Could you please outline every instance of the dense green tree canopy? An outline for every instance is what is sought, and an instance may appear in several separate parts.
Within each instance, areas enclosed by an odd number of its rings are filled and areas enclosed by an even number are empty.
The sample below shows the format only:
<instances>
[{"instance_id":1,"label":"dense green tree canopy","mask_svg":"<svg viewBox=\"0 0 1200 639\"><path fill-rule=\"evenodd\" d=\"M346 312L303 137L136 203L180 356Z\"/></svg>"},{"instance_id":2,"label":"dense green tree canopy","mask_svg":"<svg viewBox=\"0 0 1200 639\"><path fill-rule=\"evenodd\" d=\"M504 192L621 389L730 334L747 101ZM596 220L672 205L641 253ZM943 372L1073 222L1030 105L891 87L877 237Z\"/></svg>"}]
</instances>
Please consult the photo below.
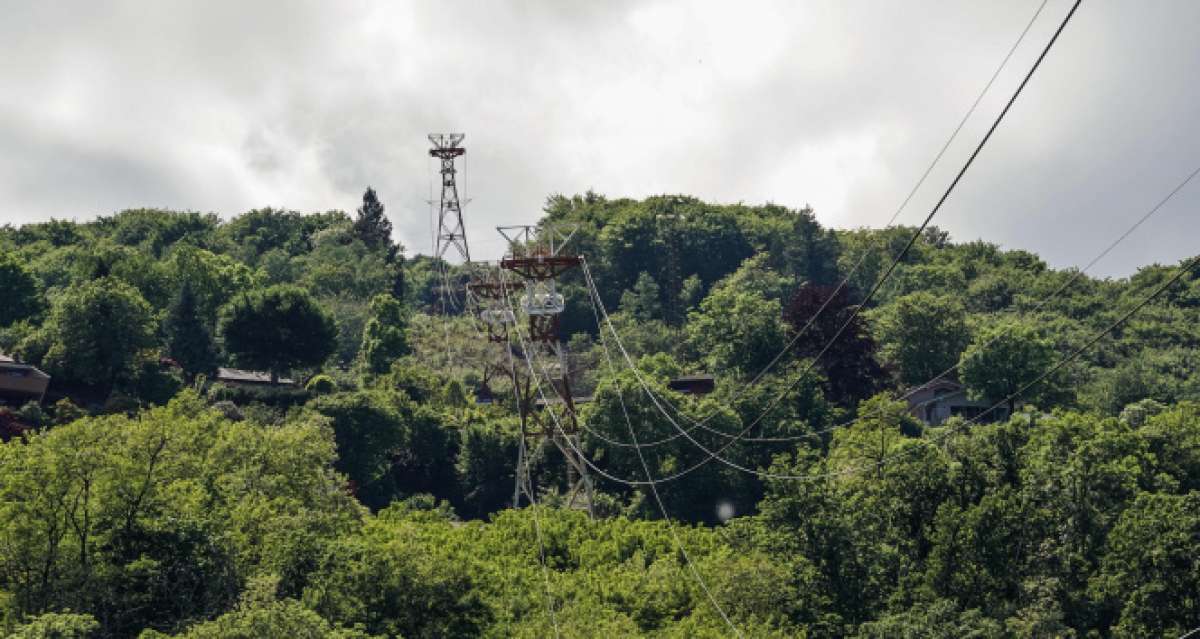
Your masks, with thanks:
<instances>
[{"instance_id":1,"label":"dense green tree canopy","mask_svg":"<svg viewBox=\"0 0 1200 639\"><path fill-rule=\"evenodd\" d=\"M1007 401L1011 409L1018 393L1023 391L1047 371L1054 360L1054 352L1052 344L1040 336L1035 328L1027 323L1006 321L981 331L962 354L960 368L963 381L976 396L994 402ZM1029 388L1024 397L1030 399L1044 397L1054 392L1053 385L1055 380L1049 379L1036 388Z\"/></svg>"},{"instance_id":2,"label":"dense green tree canopy","mask_svg":"<svg viewBox=\"0 0 1200 639\"><path fill-rule=\"evenodd\" d=\"M0 252L0 300L5 300L0 306L0 327L6 326L20 320L30 317L41 309L41 298L38 284L35 278L13 253Z\"/></svg>"},{"instance_id":3,"label":"dense green tree canopy","mask_svg":"<svg viewBox=\"0 0 1200 639\"><path fill-rule=\"evenodd\" d=\"M222 312L219 331L226 349L240 365L254 369L271 371L273 378L281 372L300 367L310 367L320 365L334 350L337 329L329 315L315 303L311 297L300 288L286 286L274 286L262 290L239 294Z\"/></svg>"},{"instance_id":4,"label":"dense green tree canopy","mask_svg":"<svg viewBox=\"0 0 1200 639\"><path fill-rule=\"evenodd\" d=\"M103 278L67 289L56 300L49 319L44 329L46 350L43 359L48 368L66 377L86 384L109 387L130 376L145 350L154 345L154 311L134 288L118 279Z\"/></svg>"},{"instance_id":5,"label":"dense green tree canopy","mask_svg":"<svg viewBox=\"0 0 1200 639\"><path fill-rule=\"evenodd\" d=\"M879 320L881 351L884 360L896 368L901 383L914 387L931 380L951 369L957 364L970 339L970 333L966 323L966 311L960 301L950 295L938 296L922 291L898 298L887 307L887 311Z\"/></svg>"},{"instance_id":6,"label":"dense green tree canopy","mask_svg":"<svg viewBox=\"0 0 1200 639\"><path fill-rule=\"evenodd\" d=\"M707 203L683 195L611 199L595 193L549 197L542 221L577 228L567 247L587 260L557 281L568 308L559 321L562 353L531 347L524 317L510 328L511 344L483 340L466 309L437 310L438 286L461 286L477 268L400 255L377 197L369 190L357 214L260 209L234 216L138 209L90 220L0 227L0 348L53 374L45 402L0 396L0 632L20 637L503 637L1177 637L1198 624L1200 533L1200 275L1155 264L1124 278L1100 279L983 241L957 242L941 229L926 229L868 303L863 300L916 229L829 229L810 208ZM1007 411L927 425L903 392L947 370L984 403L1013 398ZM308 383L285 387L196 376L219 365L311 374ZM578 442L556 431L562 413L544 367L565 372L579 411ZM1176 274L1179 281L1044 382L1025 388ZM579 473L560 452L577 446L595 490L594 520L564 498ZM517 491L518 451L524 449L532 495ZM978 407L944 388L955 411L973 415ZM604 309L591 307L593 282Z\"/></svg>"}]
</instances>

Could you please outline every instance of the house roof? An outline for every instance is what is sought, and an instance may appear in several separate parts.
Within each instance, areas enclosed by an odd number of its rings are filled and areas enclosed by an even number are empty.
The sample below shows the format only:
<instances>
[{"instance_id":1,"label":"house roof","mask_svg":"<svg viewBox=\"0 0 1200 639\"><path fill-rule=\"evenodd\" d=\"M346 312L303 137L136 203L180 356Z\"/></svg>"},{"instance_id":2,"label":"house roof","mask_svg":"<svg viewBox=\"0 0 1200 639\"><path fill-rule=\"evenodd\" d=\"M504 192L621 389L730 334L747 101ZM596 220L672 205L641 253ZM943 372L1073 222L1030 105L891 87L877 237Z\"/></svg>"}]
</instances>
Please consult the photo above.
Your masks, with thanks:
<instances>
[{"instance_id":1,"label":"house roof","mask_svg":"<svg viewBox=\"0 0 1200 639\"><path fill-rule=\"evenodd\" d=\"M252 371L230 368L220 367L217 371L216 380L245 383L256 383L267 384L271 383L271 376L269 372ZM295 384L294 380L287 378L280 377L277 383L284 384Z\"/></svg>"},{"instance_id":2,"label":"house roof","mask_svg":"<svg viewBox=\"0 0 1200 639\"><path fill-rule=\"evenodd\" d=\"M50 376L33 365L16 362L13 358L0 353L0 373L8 373L26 377L30 377L38 379L49 380Z\"/></svg>"},{"instance_id":3,"label":"house roof","mask_svg":"<svg viewBox=\"0 0 1200 639\"><path fill-rule=\"evenodd\" d=\"M934 390L943 389L960 390L965 387L955 379L947 378L943 378L928 382L919 386L910 389L909 393L924 390Z\"/></svg>"},{"instance_id":4,"label":"house roof","mask_svg":"<svg viewBox=\"0 0 1200 639\"><path fill-rule=\"evenodd\" d=\"M690 374L686 375L682 375L669 380L673 383L683 383L706 382L714 382L715 380L714 376L710 374Z\"/></svg>"}]
</instances>

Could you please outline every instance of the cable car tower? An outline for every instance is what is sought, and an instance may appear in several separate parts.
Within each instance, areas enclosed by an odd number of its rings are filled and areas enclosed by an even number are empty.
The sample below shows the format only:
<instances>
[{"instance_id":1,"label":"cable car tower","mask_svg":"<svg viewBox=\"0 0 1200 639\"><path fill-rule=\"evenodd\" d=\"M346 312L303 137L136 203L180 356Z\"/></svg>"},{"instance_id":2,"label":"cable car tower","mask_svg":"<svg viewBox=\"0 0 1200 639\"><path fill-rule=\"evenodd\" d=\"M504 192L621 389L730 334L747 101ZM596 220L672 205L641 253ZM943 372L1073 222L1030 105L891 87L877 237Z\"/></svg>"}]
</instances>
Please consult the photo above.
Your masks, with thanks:
<instances>
[{"instance_id":1,"label":"cable car tower","mask_svg":"<svg viewBox=\"0 0 1200 639\"><path fill-rule=\"evenodd\" d=\"M455 159L465 154L465 149L459 145L465 137L464 133L450 133L448 134L429 134L428 138L433 146L429 151L430 156L440 159L441 165L442 186L438 222L437 244L435 258L444 259L446 253L452 246L465 264L471 261L465 233L456 179Z\"/></svg>"},{"instance_id":2,"label":"cable car tower","mask_svg":"<svg viewBox=\"0 0 1200 639\"><path fill-rule=\"evenodd\" d=\"M582 263L582 258L563 250L578 227L544 225L540 227L526 226L496 227L509 244L509 251L500 263L501 270L512 272L523 281L523 292L519 298L520 311L527 318L529 339L526 344L527 352L518 354L535 369L544 368L555 396L546 398L540 415L535 412L530 391L535 379L526 380L525 392L519 401L522 435L517 462L517 476L513 505L518 508L523 495L532 503L536 497L527 464L528 442L536 438L539 450L548 440L562 453L567 465L567 506L574 507L578 500L593 515L593 486L582 453L576 407L571 391L569 362L559 335L560 318L565 306L563 295L556 290L556 279ZM505 290L505 310L512 314Z\"/></svg>"}]
</instances>

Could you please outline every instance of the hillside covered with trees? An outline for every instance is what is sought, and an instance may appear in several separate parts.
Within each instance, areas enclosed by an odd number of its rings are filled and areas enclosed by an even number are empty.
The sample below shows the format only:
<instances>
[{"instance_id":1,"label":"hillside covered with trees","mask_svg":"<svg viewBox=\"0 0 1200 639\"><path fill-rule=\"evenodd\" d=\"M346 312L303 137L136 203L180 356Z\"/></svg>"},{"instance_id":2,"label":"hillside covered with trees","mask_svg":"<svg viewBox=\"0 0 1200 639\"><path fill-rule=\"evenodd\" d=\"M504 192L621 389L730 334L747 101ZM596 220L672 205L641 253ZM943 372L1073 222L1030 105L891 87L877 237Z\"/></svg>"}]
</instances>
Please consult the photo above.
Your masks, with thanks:
<instances>
[{"instance_id":1,"label":"hillside covered with trees","mask_svg":"<svg viewBox=\"0 0 1200 639\"><path fill-rule=\"evenodd\" d=\"M564 461L551 446L532 455L539 505L511 509L521 435L514 391L502 381L483 388L479 364L486 348L469 317L437 312L444 282L460 290L469 272L396 246L383 205L370 189L356 213L253 210L224 221L214 214L138 209L96 219L0 227L0 351L53 377L44 401L0 406L0 628L6 636L87 638L396 637L1177 637L1200 624L1200 275L1186 272L1127 320L1119 321L1179 272L1180 265L1149 265L1121 280L1050 268L1036 255L926 229L866 306L861 304L916 229L840 230L822 227L811 210L707 203L683 195L614 200L593 193L548 198L542 222L577 226L570 245L587 263L561 280L567 308L560 324L581 412L583 451L596 469L596 517L567 506ZM970 399L989 408L931 424L910 397L935 379L961 384ZM712 394L682 394L669 382L689 373L714 376ZM257 371L262 384L220 381L221 367Z\"/></svg>"}]
</instances>

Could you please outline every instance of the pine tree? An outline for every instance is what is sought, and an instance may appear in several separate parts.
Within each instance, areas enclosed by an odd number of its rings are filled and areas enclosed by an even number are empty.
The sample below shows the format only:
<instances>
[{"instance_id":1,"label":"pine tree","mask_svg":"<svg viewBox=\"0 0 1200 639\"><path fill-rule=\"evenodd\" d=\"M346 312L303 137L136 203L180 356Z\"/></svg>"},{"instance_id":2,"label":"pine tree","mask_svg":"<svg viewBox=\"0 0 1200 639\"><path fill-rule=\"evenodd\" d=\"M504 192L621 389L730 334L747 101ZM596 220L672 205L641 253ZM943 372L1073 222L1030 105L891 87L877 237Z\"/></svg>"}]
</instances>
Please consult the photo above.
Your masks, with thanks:
<instances>
[{"instance_id":1,"label":"pine tree","mask_svg":"<svg viewBox=\"0 0 1200 639\"><path fill-rule=\"evenodd\" d=\"M169 356L180 365L189 381L199 374L209 374L218 367L218 354L212 335L200 316L195 296L190 284L185 281L176 302L172 307L164 325L167 341Z\"/></svg>"},{"instance_id":2,"label":"pine tree","mask_svg":"<svg viewBox=\"0 0 1200 639\"><path fill-rule=\"evenodd\" d=\"M363 205L357 209L357 216L353 226L353 234L372 250L387 250L390 263L394 258L395 252L391 240L392 226L385 214L384 205L379 201L376 192L369 186L363 196Z\"/></svg>"}]
</instances>

